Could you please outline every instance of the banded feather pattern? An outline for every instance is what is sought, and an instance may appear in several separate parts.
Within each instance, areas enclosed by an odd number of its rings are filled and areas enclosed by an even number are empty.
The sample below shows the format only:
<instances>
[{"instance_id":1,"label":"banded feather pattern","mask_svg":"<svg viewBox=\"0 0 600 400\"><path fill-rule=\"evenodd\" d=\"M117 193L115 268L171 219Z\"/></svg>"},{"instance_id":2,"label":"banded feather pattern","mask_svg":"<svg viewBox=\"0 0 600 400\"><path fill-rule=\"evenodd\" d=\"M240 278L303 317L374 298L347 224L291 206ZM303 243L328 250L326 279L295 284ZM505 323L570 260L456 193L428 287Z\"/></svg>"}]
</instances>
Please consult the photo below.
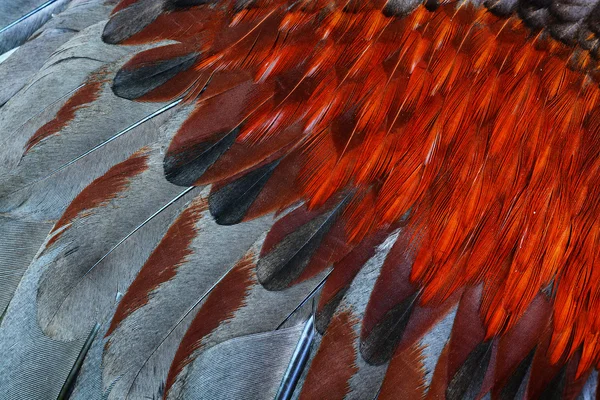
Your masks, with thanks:
<instances>
[{"instance_id":1,"label":"banded feather pattern","mask_svg":"<svg viewBox=\"0 0 600 400\"><path fill-rule=\"evenodd\" d=\"M126 94L145 70L194 54L193 64L176 64L178 72L169 80L136 97L145 101L170 92L171 81L196 108L172 140L164 162L167 178L178 184L202 184L239 179L273 160L280 160L271 175L286 174L287 184L268 179L263 185L277 184L282 197L267 199L261 211L281 210L293 201L304 200L309 210L317 210L340 193L351 191L349 205L343 210L344 239L351 248L379 228L393 225L408 214L405 245L415 250L409 280L419 291L419 305L440 305L461 288L483 284L481 311L487 341L512 329L538 294L550 286L555 296L549 356L553 364L572 356L579 347L584 348L578 375L597 363L595 306L598 298L597 281L588 272L595 270L596 216L598 177L598 87L594 54L556 41L545 31L528 27L517 16L502 17L467 3L445 2L431 11L421 5L403 19L387 12L383 2L256 1L239 10L236 3L226 1L190 9L204 12L205 19L181 20L192 31L203 32L191 37L166 28L164 20L184 11L170 10L124 42L176 38L182 42L164 53L158 48L136 56L123 67L113 89ZM234 169L228 153L240 160Z\"/></svg>"},{"instance_id":2,"label":"banded feather pattern","mask_svg":"<svg viewBox=\"0 0 600 400\"><path fill-rule=\"evenodd\" d=\"M513 399L596 397L600 364L600 275L598 271L600 163L600 4L595 0L441 0L120 0L102 29L89 29L100 52L80 57L94 65L78 75L68 94L44 93L43 118L11 117L15 102L11 98L0 114L15 129L13 151L0 152L9 165L0 182L6 182L6 226L30 226L19 217L45 214L44 187L89 161L91 152L104 163L74 183L69 195L31 237L38 241L49 232L8 312L7 321L20 320L15 307L37 292L36 321L49 341L78 339L97 323L73 392L78 398L101 399L228 397L321 399ZM89 142L77 141L78 123L89 118L120 121L92 138L90 127L82 130ZM160 114L151 133L134 132ZM14 336L4 321L0 328L0 349L6 336ZM36 88L35 82L14 97L27 99ZM124 148L105 146L128 134ZM9 260L21 254L1 247ZM59 166L49 176L44 165ZM95 228L99 243L88 236Z\"/></svg>"}]
</instances>

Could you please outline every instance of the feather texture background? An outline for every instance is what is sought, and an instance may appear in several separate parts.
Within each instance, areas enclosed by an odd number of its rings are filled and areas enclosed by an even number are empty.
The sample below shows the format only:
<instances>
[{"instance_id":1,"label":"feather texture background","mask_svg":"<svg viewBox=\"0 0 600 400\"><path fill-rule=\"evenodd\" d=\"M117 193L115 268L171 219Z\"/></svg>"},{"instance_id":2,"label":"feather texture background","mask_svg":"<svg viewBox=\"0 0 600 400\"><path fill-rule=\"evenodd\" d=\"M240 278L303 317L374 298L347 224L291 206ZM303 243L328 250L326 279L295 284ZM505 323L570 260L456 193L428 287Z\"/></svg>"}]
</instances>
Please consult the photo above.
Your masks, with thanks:
<instances>
[{"instance_id":1,"label":"feather texture background","mask_svg":"<svg viewBox=\"0 0 600 400\"><path fill-rule=\"evenodd\" d=\"M139 399L235 398L362 399L594 398L600 360L597 265L599 162L598 4L594 1L450 1L258 0L248 1L144 0L102 1L68 1L31 39L0 63L0 77L13 77L0 85L0 205L4 238L0 243L1 308L7 307L0 329L0 350L9 355L0 366L0 385L11 398ZM294 355L311 349L306 366L296 372Z\"/></svg>"}]
</instances>

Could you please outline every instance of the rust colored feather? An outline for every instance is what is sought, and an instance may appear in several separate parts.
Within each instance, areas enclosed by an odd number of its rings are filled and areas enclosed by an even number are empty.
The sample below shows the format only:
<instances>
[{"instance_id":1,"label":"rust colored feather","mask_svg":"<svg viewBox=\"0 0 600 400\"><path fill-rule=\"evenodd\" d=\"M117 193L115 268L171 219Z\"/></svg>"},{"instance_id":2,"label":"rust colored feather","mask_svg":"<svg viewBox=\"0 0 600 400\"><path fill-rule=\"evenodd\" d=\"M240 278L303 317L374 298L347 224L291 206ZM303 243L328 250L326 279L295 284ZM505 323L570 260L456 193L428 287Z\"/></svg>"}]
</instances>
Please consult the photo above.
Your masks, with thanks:
<instances>
[{"instance_id":1,"label":"rust colored feather","mask_svg":"<svg viewBox=\"0 0 600 400\"><path fill-rule=\"evenodd\" d=\"M78 110L87 106L99 97L101 91L106 80L105 74L102 72L93 75L84 83L82 87L76 90L63 106L59 109L54 118L40 127L26 143L25 152L29 152L34 147L38 145L49 137L57 134L74 119Z\"/></svg>"},{"instance_id":2,"label":"rust colored feather","mask_svg":"<svg viewBox=\"0 0 600 400\"><path fill-rule=\"evenodd\" d=\"M177 268L192 252L189 246L196 235L196 223L207 208L206 199L198 197L186 208L169 229L148 259L122 299L118 306L106 335L109 336L126 317L147 303L152 291L157 288L160 284L169 280L177 273Z\"/></svg>"},{"instance_id":3,"label":"rust colored feather","mask_svg":"<svg viewBox=\"0 0 600 400\"><path fill-rule=\"evenodd\" d=\"M345 310L338 313L332 320L312 363L299 398L303 400L317 399L322 397L323 393L327 393L333 399L343 398L349 392L349 380L356 372L355 360L357 355L354 347L357 336L353 327L358 322L349 310Z\"/></svg>"},{"instance_id":4,"label":"rust colored feather","mask_svg":"<svg viewBox=\"0 0 600 400\"><path fill-rule=\"evenodd\" d=\"M473 288L464 293L460 302L451 335L448 359L448 376L453 377L463 364L471 352L485 337L485 333L479 312L481 288Z\"/></svg>"},{"instance_id":5,"label":"rust colored feather","mask_svg":"<svg viewBox=\"0 0 600 400\"><path fill-rule=\"evenodd\" d=\"M577 50L529 27L515 15L500 17L482 7L451 1L435 7L418 6L409 15L395 16L380 2L316 1L255 1L248 9L228 0L214 6L200 5L194 12L206 12L196 22L185 19L186 33L178 28L161 35L180 38L187 54L199 54L189 69L158 88L162 98L177 95L189 88L186 101L196 101L196 110L175 137L166 156L167 168L176 160L184 174L193 170L186 162L206 152L203 144L228 140L192 178L176 184L215 183L217 187L275 158L281 160L244 216L244 220L282 209L301 200L314 212L351 189L346 222L346 245L352 247L378 229L387 229L410 213L406 228L413 235L409 245L416 255L405 282L419 292L419 307L437 307L462 294L461 308L476 287L479 292L466 322L458 325L452 335L471 336L473 342L451 345L448 351L449 376L455 375L473 350L488 362L493 343L519 325L542 291L553 285L552 325L547 344L548 363L562 366L578 354L577 379L600 362L599 338L600 272L596 267L600 236L598 226L600 163L600 120L597 63L584 49ZM166 30L170 16L166 14L139 32L136 41L154 41L158 31ZM245 82L222 92L221 76L246 76ZM276 226L265 244L262 255L284 236L285 227ZM152 50L136 58L150 64L164 56ZM491 366L504 376L508 367L498 356ZM384 299L388 289L376 292L374 299ZM204 97L213 85L218 95ZM365 325L374 325L369 313ZM262 91L255 99L249 92Z\"/></svg>"},{"instance_id":6,"label":"rust colored feather","mask_svg":"<svg viewBox=\"0 0 600 400\"><path fill-rule=\"evenodd\" d=\"M279 213L296 203L302 200L302 191L295 183L301 167L299 160L302 156L301 150L296 150L284 158L277 167L248 211L245 218L247 220L260 217L271 212Z\"/></svg>"},{"instance_id":7,"label":"rust colored feather","mask_svg":"<svg viewBox=\"0 0 600 400\"><path fill-rule=\"evenodd\" d=\"M398 350L404 349L412 345L418 340L427 332L439 321L451 311L451 309L457 305L462 295L461 291L456 292L456 293L443 303L439 305L432 305L424 306L417 304L414 307L406 328L398 344Z\"/></svg>"},{"instance_id":8,"label":"rust colored feather","mask_svg":"<svg viewBox=\"0 0 600 400\"><path fill-rule=\"evenodd\" d=\"M193 361L194 352L204 346L203 339L222 323L233 317L234 313L243 305L248 290L255 281L253 278L255 265L253 253L249 252L240 260L207 297L182 340L173 360L166 382L166 398L169 390L176 378L187 364Z\"/></svg>"},{"instance_id":9,"label":"rust colored feather","mask_svg":"<svg viewBox=\"0 0 600 400\"><path fill-rule=\"evenodd\" d=\"M447 386L448 377L447 379L448 358L449 344L446 344L443 349L439 359L436 365L431 384L427 393L426 399L431 400L435 400L444 398Z\"/></svg>"},{"instance_id":10,"label":"rust colored feather","mask_svg":"<svg viewBox=\"0 0 600 400\"><path fill-rule=\"evenodd\" d=\"M93 209L104 205L117 196L122 191L126 189L131 179L138 175L147 169L148 154L147 153L148 149L143 148L124 161L112 167L103 175L95 180L77 195L69 205L61 217L54 226L51 232L52 236L48 241L46 247L49 247L58 240L64 231L75 218L79 216L84 216L88 213L91 213Z\"/></svg>"},{"instance_id":11,"label":"rust colored feather","mask_svg":"<svg viewBox=\"0 0 600 400\"><path fill-rule=\"evenodd\" d=\"M317 321L316 325L318 330L323 333L341 300L356 275L367 261L375 254L377 246L382 243L389 234L389 232L382 230L365 239L356 247L342 259L333 265L333 270L324 284L319 300L317 311Z\"/></svg>"},{"instance_id":12,"label":"rust colored feather","mask_svg":"<svg viewBox=\"0 0 600 400\"><path fill-rule=\"evenodd\" d=\"M500 339L498 347L498 354L496 362L495 379L497 383L494 392L499 395L505 390L506 386L510 384L511 378L514 382L513 385L518 387L525 376L526 371L529 366L527 363L521 367L521 371L516 371L519 367L529 356L537 351L537 346L540 340L540 332L544 332L548 330L550 326L549 316L550 314L550 304L545 295L540 294L531 304L528 309L517 323Z\"/></svg>"},{"instance_id":13,"label":"rust colored feather","mask_svg":"<svg viewBox=\"0 0 600 400\"><path fill-rule=\"evenodd\" d=\"M128 80L146 80L151 81L151 77L147 77L135 76L136 72L142 71L164 62L183 57L189 57L195 53L196 47L188 43L178 43L157 47L138 54L126 63L119 72L116 77L113 86L114 91L119 95L119 85L121 77L134 76ZM168 80L168 84L161 83L152 88L148 88L142 95L136 96L126 96L133 97L140 101L159 102L177 98L181 96L189 90L195 87L203 88L210 77L206 74L199 74L191 67L176 74Z\"/></svg>"},{"instance_id":14,"label":"rust colored feather","mask_svg":"<svg viewBox=\"0 0 600 400\"><path fill-rule=\"evenodd\" d=\"M194 8L185 10L173 10L162 14L142 31L134 35L121 43L131 45L143 43L156 42L164 40L171 40L186 41L193 40L210 26L218 24L219 20L215 18L214 13L210 14L203 8Z\"/></svg>"},{"instance_id":15,"label":"rust colored feather","mask_svg":"<svg viewBox=\"0 0 600 400\"><path fill-rule=\"evenodd\" d=\"M361 340L367 338L375 326L380 323L393 308L414 294L417 290L410 282L409 277L411 264L412 259L408 241L405 235L400 235L399 239L396 241L387 256L375 285L371 293L362 323L361 334Z\"/></svg>"},{"instance_id":16,"label":"rust colored feather","mask_svg":"<svg viewBox=\"0 0 600 400\"><path fill-rule=\"evenodd\" d=\"M422 348L417 344L415 344L403 351L398 351L391 360L378 397L380 399L420 399L424 398L425 392L425 387L424 372L422 362Z\"/></svg>"}]
</instances>

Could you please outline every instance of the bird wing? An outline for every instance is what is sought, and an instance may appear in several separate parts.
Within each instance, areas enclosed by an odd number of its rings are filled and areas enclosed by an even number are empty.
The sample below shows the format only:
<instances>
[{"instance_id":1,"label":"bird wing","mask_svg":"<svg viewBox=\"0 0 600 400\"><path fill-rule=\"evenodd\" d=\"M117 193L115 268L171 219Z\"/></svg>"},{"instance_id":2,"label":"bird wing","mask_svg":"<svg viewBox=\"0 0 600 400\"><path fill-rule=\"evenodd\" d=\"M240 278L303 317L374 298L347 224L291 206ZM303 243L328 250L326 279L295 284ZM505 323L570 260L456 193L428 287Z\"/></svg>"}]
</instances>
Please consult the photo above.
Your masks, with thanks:
<instances>
[{"instance_id":1,"label":"bird wing","mask_svg":"<svg viewBox=\"0 0 600 400\"><path fill-rule=\"evenodd\" d=\"M600 10L595 1L465 1L245 0L123 0L101 21L68 38L38 70L33 65L24 88L6 90L8 100L0 110L4 146L0 208L7 237L0 252L0 271L6 270L6 285L13 288L24 274L1 323L0 348L10 352L0 382L15 399L22 393L40 393L39 374L49 374L47 394L86 399L188 398L225 399L390 399L571 398L595 396L600 357L597 270L600 113L597 58Z\"/></svg>"}]
</instances>

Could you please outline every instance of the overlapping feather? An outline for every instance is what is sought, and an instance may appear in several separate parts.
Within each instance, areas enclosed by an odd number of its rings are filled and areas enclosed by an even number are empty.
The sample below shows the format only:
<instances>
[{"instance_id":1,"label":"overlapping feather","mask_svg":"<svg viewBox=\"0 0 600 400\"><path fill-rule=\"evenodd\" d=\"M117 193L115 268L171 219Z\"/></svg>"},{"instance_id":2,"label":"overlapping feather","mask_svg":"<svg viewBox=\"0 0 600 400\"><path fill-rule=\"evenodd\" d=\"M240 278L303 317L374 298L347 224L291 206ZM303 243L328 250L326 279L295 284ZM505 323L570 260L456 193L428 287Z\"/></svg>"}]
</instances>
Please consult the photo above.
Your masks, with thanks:
<instances>
[{"instance_id":1,"label":"overlapping feather","mask_svg":"<svg viewBox=\"0 0 600 400\"><path fill-rule=\"evenodd\" d=\"M148 102L181 101L187 105L164 129L153 151L144 149L108 170L82 191L84 183L73 194L97 193L106 196L79 207L78 197L66 210L47 243L48 252L62 241L85 245L92 219L105 220L120 234L97 246L88 244L84 261L48 268L39 290L38 316L47 333L60 337L63 329L83 334L86 318L68 329L74 311L96 289L86 286L63 308L52 282L66 284L86 278L86 262L96 271L95 284L122 282L123 293L107 289L92 316L105 315L103 333L86 364L88 371L73 392L78 396L124 398L140 396L189 397L201 390L215 390L210 362L231 360L234 351L266 361L260 338L282 339L282 358L272 358L263 393L255 381L229 388L271 397L295 341L275 330L277 323L313 294L311 290L331 266L316 313L317 348L294 396L318 399L325 391L335 398L468 398L554 395L567 398L592 391L597 363L597 280L596 273L598 158L598 93L594 3L538 3L501 1L482 8L465 3L382 1L289 1L219 2L128 0L121 2L103 32L105 42L131 44L179 41L135 55L115 76L112 87L117 96ZM183 210L177 205L138 233L145 249L136 254L134 236L125 236L176 192L173 185L160 181L159 172L176 186L213 185ZM111 77L115 66L99 71L56 106L56 119L70 121L93 104L105 73ZM50 134L23 143L33 154L48 141L59 140L69 128L46 120ZM17 166L10 185L24 186L44 175L29 165ZM137 157L149 157L153 179L137 180L145 171L123 168ZM150 187L159 192L129 220L123 220ZM122 280L111 265L128 257L134 260ZM157 167L160 146L165 148L164 165ZM122 248L103 261L115 242ZM234 373L252 366L243 361ZM59 323L47 317L60 311ZM272 226L272 214L284 213Z\"/></svg>"},{"instance_id":2,"label":"overlapping feather","mask_svg":"<svg viewBox=\"0 0 600 400\"><path fill-rule=\"evenodd\" d=\"M116 94L147 101L166 96L179 96L187 89L186 100L195 102L196 110L174 138L164 160L167 178L177 184L216 183L212 210L219 221L241 222L259 198L263 210L278 210L301 198L317 214L304 225L283 219L292 232L272 240L287 250L312 223L319 227L332 202L342 209L343 240L352 248L365 237L408 216L404 246L414 252L408 274L390 273L372 294L375 322L363 325L361 339L368 350L362 355L375 364L389 361L402 330L381 342L371 337L371 329L385 329L386 316L397 329L410 317L412 302L431 307L440 306L465 288L480 287L477 306L484 332L474 339L473 357L459 360L466 370L490 356L489 340L510 330L547 286L556 284L550 364L571 358L594 324L587 311L594 303L570 298L576 292L591 295L593 286L575 284L567 275L593 269L593 261L568 262L571 253L593 256L595 250L576 250L579 242L591 244L596 236L591 225L576 227L581 203L589 211L596 208L587 191L596 175L594 144L598 93L593 52L575 51L540 32L531 32L515 16L504 19L466 4L447 4L432 12L415 4L412 13L404 18L393 16L393 4L317 2L292 4L277 2L256 2L246 10L227 2L201 7L212 19L187 22L190 32L200 28L204 34L191 37L160 26L183 11L171 7L153 21L142 21L130 37L115 37L117 20L134 8L124 3L104 32L111 41L143 41L177 37L183 42L169 52L152 51L137 56L122 69L115 84ZM323 239L318 229L308 237L318 242L312 250L288 250L303 261L290 263L276 251L263 250L259 268L262 283L280 290L301 274ZM485 364L477 389L465 387L460 374L446 382L448 397L459 396L484 387ZM594 338L590 337L577 377L597 361ZM276 184L284 198L260 199L260 190L272 184ZM168 67L169 75L137 87L142 77ZM291 277L270 286L270 278L277 271ZM586 3L576 17L584 20L595 6ZM509 13L512 5L487 5L497 13ZM394 278L413 286L404 297ZM553 24L541 26L568 43ZM292 184L270 181L279 171ZM552 12L567 19L567 13L555 4ZM262 270L261 265L270 265L271 252L279 263ZM289 134L290 142L271 147ZM241 160L244 169L224 160ZM586 176L585 183L572 180L574 176ZM335 250L334 255L343 258L345 250ZM246 162L244 154L258 155ZM395 14L407 14L400 6Z\"/></svg>"}]
</instances>

